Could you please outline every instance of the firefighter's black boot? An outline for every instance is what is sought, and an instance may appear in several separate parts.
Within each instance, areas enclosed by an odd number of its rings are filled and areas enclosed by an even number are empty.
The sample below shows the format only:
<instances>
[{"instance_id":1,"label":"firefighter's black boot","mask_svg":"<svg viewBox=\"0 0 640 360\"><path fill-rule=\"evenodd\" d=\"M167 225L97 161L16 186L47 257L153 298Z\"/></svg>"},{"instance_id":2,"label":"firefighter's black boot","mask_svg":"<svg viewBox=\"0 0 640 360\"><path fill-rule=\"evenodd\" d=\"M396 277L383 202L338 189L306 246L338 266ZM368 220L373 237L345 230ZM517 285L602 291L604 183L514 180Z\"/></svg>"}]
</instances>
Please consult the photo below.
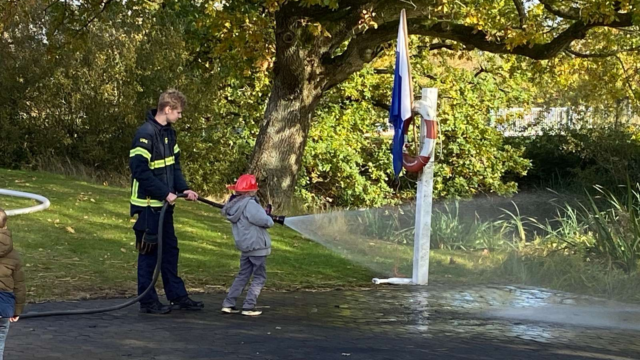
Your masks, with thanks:
<instances>
[{"instance_id":1,"label":"firefighter's black boot","mask_svg":"<svg viewBox=\"0 0 640 360\"><path fill-rule=\"evenodd\" d=\"M167 314L171 312L172 308L169 306L165 305L158 301L158 302L153 303L146 305L141 305L140 308L140 312L142 313L157 314Z\"/></svg>"},{"instance_id":2,"label":"firefighter's black boot","mask_svg":"<svg viewBox=\"0 0 640 360\"><path fill-rule=\"evenodd\" d=\"M171 302L171 308L174 310L200 310L204 308L204 304L203 302L195 301L191 299L188 297L184 297L184 298L174 301Z\"/></svg>"}]
</instances>

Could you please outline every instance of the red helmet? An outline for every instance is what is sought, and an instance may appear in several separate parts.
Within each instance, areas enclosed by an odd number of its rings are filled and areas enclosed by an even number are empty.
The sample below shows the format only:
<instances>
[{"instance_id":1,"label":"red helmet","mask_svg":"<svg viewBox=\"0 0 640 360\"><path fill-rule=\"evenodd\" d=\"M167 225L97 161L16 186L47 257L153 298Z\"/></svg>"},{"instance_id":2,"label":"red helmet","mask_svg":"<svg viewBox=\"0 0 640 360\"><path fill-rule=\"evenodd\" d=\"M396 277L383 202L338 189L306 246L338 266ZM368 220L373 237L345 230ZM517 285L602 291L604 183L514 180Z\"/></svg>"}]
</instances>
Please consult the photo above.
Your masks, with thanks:
<instances>
[{"instance_id":1,"label":"red helmet","mask_svg":"<svg viewBox=\"0 0 640 360\"><path fill-rule=\"evenodd\" d=\"M257 191L258 187L256 179L254 175L248 174L244 174L239 177L235 185L227 185L227 188L233 191L244 192Z\"/></svg>"}]
</instances>

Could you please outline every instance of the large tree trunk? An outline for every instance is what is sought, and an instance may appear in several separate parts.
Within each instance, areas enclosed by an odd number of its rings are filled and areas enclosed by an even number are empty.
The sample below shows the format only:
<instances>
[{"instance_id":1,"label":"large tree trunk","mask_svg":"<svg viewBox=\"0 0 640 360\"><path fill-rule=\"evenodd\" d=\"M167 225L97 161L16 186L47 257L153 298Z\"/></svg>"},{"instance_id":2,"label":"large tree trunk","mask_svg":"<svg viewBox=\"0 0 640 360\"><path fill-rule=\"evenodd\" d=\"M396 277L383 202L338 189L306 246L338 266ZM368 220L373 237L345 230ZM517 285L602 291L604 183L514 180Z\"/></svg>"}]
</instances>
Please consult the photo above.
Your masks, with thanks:
<instances>
[{"instance_id":1,"label":"large tree trunk","mask_svg":"<svg viewBox=\"0 0 640 360\"><path fill-rule=\"evenodd\" d=\"M322 76L317 73L320 67L320 58L313 46L298 40L300 32L295 29L296 25L283 10L276 19L276 61L274 67L274 81L265 114L251 159L249 171L258 177L261 199L274 205L274 210L284 211L293 195L304 152L313 113L322 95Z\"/></svg>"},{"instance_id":2,"label":"large tree trunk","mask_svg":"<svg viewBox=\"0 0 640 360\"><path fill-rule=\"evenodd\" d=\"M336 51L352 36L361 19L362 8L351 8L332 15L331 36L312 31L305 23L309 20L308 15L324 16L324 8L308 8L301 6L296 2L288 2L275 14L276 59L274 69L274 79L269 101L250 163L250 172L258 177L261 188L260 197L274 205L275 210L286 210L294 193L298 173L300 169L313 114L324 92L339 84L376 56L375 45L368 37L363 37L363 41L353 43L339 56L334 56Z\"/></svg>"},{"instance_id":3,"label":"large tree trunk","mask_svg":"<svg viewBox=\"0 0 640 360\"><path fill-rule=\"evenodd\" d=\"M311 118L322 93L308 88L308 84L296 79L295 88L291 89L282 85L283 78L287 78L291 74L282 74L276 77L264 118L254 149L250 164L250 173L256 175L261 188L260 193L260 198L274 205L275 210L280 210L289 203L296 185L296 180L301 164L311 123Z\"/></svg>"}]
</instances>

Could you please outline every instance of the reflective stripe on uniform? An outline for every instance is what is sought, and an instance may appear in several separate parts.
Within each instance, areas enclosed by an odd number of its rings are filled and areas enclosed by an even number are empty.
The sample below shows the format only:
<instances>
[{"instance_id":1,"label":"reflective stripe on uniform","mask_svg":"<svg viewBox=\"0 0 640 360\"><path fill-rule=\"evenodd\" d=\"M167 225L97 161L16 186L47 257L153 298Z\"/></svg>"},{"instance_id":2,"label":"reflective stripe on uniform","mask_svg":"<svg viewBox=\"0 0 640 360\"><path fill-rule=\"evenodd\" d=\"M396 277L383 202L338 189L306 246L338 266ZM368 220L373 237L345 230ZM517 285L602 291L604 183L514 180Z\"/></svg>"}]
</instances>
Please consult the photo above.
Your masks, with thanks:
<instances>
[{"instance_id":1,"label":"reflective stripe on uniform","mask_svg":"<svg viewBox=\"0 0 640 360\"><path fill-rule=\"evenodd\" d=\"M175 164L175 156L171 156L161 160L151 161L151 154L145 149L138 147L130 151L130 157L133 157L137 155L141 155L147 159L149 164L149 168L152 169L161 168L166 166Z\"/></svg>"},{"instance_id":2,"label":"reflective stripe on uniform","mask_svg":"<svg viewBox=\"0 0 640 360\"><path fill-rule=\"evenodd\" d=\"M134 205L144 207L148 206L155 207L159 207L163 206L163 202L162 202L155 200L148 199L144 200L140 199L133 199L133 198L129 201Z\"/></svg>"},{"instance_id":3,"label":"reflective stripe on uniform","mask_svg":"<svg viewBox=\"0 0 640 360\"><path fill-rule=\"evenodd\" d=\"M135 149L130 150L130 157L134 157L136 155L140 155L144 157L148 160L150 161L151 160L151 156L150 152L145 149L140 147L133 148Z\"/></svg>"},{"instance_id":4,"label":"reflective stripe on uniform","mask_svg":"<svg viewBox=\"0 0 640 360\"><path fill-rule=\"evenodd\" d=\"M151 162L150 161L149 167L152 169L160 168L171 165L175 164L175 156L171 156L164 159Z\"/></svg>"},{"instance_id":5,"label":"reflective stripe on uniform","mask_svg":"<svg viewBox=\"0 0 640 360\"><path fill-rule=\"evenodd\" d=\"M133 182L132 187L132 191L130 201L131 204L138 206L147 207L145 206L159 207L163 205L163 202L155 200L153 200L149 198L145 199L141 199L137 197L139 188L139 184L137 180L134 179Z\"/></svg>"},{"instance_id":6,"label":"reflective stripe on uniform","mask_svg":"<svg viewBox=\"0 0 640 360\"><path fill-rule=\"evenodd\" d=\"M147 159L149 168L154 169L162 168L171 165L175 164L175 156L171 156L161 160L151 161L151 153L147 150L141 147L136 147L130 151L130 158L139 155ZM163 205L163 201L153 200L149 198L144 199L138 198L139 185L138 180L133 180L130 203L137 206L147 207L145 206L159 207ZM180 151L176 143L174 149L174 153Z\"/></svg>"}]
</instances>

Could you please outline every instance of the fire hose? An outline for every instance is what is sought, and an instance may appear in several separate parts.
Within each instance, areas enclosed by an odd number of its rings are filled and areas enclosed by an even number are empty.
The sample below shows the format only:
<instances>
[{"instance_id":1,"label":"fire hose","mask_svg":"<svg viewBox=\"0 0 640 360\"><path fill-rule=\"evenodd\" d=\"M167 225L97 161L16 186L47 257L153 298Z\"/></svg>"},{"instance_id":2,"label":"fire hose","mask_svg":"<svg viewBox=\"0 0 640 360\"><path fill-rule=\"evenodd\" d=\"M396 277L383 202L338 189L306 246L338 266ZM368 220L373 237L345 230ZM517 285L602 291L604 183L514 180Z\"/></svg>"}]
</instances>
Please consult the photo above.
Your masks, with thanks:
<instances>
[{"instance_id":1,"label":"fire hose","mask_svg":"<svg viewBox=\"0 0 640 360\"><path fill-rule=\"evenodd\" d=\"M23 313L20 317L21 319L54 316L77 315L85 315L109 312L119 310L130 306L136 303L153 289L159 277L161 271L163 243L163 225L165 216L169 203L165 201L160 212L158 232L157 257L157 261L151 283L144 292L134 298L117 305L101 308L87 309L64 310L41 312L31 312ZM199 201L208 205L221 209L224 205L202 198L198 198ZM285 216L269 215L276 223L284 225ZM177 198L185 198L186 194L178 194Z\"/></svg>"}]
</instances>

